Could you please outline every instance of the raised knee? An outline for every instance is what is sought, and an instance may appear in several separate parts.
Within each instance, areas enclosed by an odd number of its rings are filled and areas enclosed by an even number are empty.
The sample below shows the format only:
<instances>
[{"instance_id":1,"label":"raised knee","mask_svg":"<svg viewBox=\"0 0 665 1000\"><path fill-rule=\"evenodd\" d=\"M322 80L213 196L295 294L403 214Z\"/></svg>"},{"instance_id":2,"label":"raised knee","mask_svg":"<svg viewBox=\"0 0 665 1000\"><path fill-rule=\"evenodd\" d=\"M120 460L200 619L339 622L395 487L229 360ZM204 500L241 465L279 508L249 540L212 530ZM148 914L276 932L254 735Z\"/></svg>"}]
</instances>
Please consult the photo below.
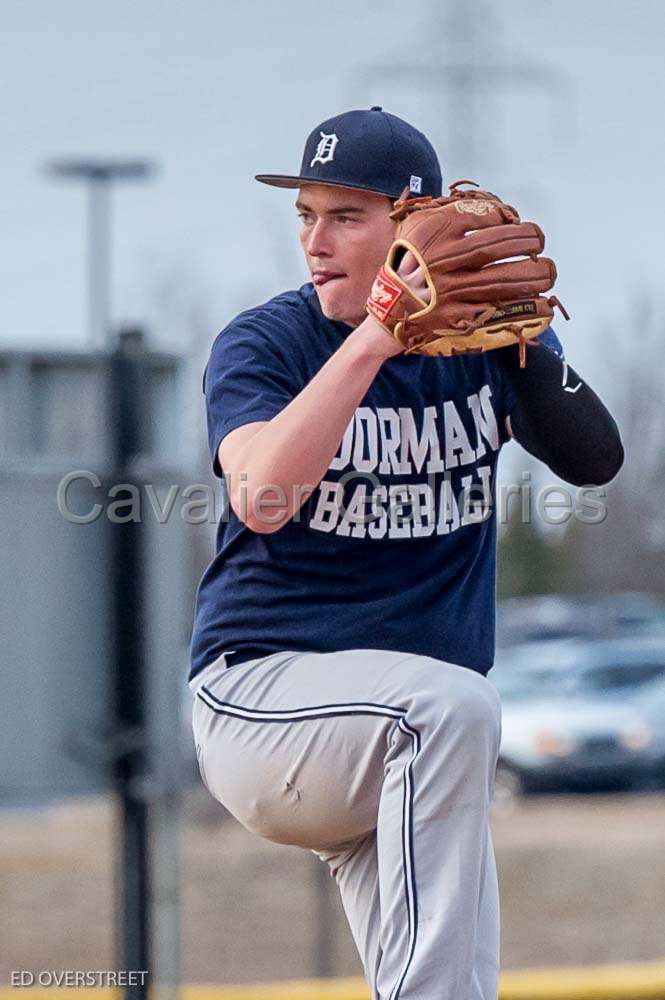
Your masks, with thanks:
<instances>
[{"instance_id":1,"label":"raised knee","mask_svg":"<svg viewBox=\"0 0 665 1000\"><path fill-rule=\"evenodd\" d=\"M437 722L448 729L452 728L471 737L483 736L498 746L501 730L501 705L499 696L493 685L483 675L462 667L461 672L453 682L438 689L433 710L438 717Z\"/></svg>"}]
</instances>

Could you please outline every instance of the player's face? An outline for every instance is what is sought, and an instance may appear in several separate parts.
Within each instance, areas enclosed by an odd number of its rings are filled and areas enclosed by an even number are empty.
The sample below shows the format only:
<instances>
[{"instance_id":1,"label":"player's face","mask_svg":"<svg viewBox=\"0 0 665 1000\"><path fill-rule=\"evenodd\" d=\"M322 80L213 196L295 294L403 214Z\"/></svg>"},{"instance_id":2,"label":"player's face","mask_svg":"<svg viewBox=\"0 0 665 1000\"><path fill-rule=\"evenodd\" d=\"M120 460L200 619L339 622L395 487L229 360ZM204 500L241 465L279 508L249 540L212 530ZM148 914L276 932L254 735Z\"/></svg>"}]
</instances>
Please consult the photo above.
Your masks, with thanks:
<instances>
[{"instance_id":1,"label":"player's face","mask_svg":"<svg viewBox=\"0 0 665 1000\"><path fill-rule=\"evenodd\" d=\"M323 313L327 318L357 326L366 318L365 304L375 277L394 238L395 224L388 216L393 204L388 197L375 193L322 185L302 185L296 204L301 224L300 240Z\"/></svg>"}]
</instances>

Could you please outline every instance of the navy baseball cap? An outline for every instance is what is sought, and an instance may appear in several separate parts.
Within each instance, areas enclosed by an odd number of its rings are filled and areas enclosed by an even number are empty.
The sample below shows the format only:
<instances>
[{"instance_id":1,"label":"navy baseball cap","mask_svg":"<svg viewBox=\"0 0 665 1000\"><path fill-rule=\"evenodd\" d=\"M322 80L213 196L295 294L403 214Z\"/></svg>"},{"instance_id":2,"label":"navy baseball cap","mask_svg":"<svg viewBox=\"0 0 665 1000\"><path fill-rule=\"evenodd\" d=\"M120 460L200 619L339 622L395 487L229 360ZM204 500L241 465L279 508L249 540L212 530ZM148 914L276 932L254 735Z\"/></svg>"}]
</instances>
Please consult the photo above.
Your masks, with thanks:
<instances>
[{"instance_id":1,"label":"navy baseball cap","mask_svg":"<svg viewBox=\"0 0 665 1000\"><path fill-rule=\"evenodd\" d=\"M442 192L442 176L437 154L428 139L410 124L377 106L367 110L352 110L324 121L313 130L307 139L299 175L260 174L254 179L269 185L285 188L297 188L306 183L315 183L376 192L397 199L407 187L412 196L440 196Z\"/></svg>"}]
</instances>

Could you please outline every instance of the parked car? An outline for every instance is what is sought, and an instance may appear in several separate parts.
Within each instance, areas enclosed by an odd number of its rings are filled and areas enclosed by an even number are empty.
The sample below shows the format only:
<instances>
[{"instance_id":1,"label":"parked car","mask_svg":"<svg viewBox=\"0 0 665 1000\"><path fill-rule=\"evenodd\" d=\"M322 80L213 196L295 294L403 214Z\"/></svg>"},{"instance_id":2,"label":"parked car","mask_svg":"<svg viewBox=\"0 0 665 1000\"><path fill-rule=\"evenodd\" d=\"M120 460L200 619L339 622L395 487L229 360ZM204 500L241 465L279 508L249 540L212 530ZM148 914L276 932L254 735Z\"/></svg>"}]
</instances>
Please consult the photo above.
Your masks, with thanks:
<instances>
[{"instance_id":1,"label":"parked car","mask_svg":"<svg viewBox=\"0 0 665 1000\"><path fill-rule=\"evenodd\" d=\"M665 640L653 637L589 642L574 640L526 644L501 652L489 677L501 695L503 706L503 733L496 785L496 800L505 803L524 792L555 789L627 787L640 783L659 769L661 756L665 760L664 710L645 711L647 692L665 689Z\"/></svg>"},{"instance_id":2,"label":"parked car","mask_svg":"<svg viewBox=\"0 0 665 1000\"><path fill-rule=\"evenodd\" d=\"M653 766L651 749L654 741L653 731L643 715L633 707L615 703L571 702L567 697L544 701L526 699L504 702L501 747L496 779L496 796L501 802L529 792L573 789L628 788L640 782Z\"/></svg>"},{"instance_id":3,"label":"parked car","mask_svg":"<svg viewBox=\"0 0 665 1000\"><path fill-rule=\"evenodd\" d=\"M661 679L665 681L665 636L639 636L637 637L587 641L576 639L560 640L556 642L527 643L499 651L494 667L488 675L505 698L529 696L593 699L611 697L624 699L636 697L644 686Z\"/></svg>"}]
</instances>

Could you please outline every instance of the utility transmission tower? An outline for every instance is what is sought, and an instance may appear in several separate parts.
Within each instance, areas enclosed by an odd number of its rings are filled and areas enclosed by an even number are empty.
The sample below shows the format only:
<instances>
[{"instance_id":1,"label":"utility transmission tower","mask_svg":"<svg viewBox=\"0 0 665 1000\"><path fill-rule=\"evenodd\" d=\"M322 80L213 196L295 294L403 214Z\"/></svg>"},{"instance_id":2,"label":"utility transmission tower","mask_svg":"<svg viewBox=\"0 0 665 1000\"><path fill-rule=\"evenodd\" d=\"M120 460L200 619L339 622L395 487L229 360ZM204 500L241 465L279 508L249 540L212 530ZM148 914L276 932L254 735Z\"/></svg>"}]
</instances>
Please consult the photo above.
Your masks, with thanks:
<instances>
[{"instance_id":1,"label":"utility transmission tower","mask_svg":"<svg viewBox=\"0 0 665 1000\"><path fill-rule=\"evenodd\" d=\"M503 130L500 121L488 121L488 108L497 95L511 97L546 95L550 113L556 113L556 106L570 108L570 85L566 73L527 60L515 44L503 55L501 15L484 0L449 0L443 7L436 5L424 14L428 45L409 58L409 44L403 45L399 59L364 67L354 91L362 90L381 102L387 89L426 100L430 118L434 102L441 110L442 132L432 137L439 142L444 154L444 164L471 177L487 173L487 164L501 154L502 149L518 155L521 144L528 142L529 135L511 128ZM425 35L412 24L413 38ZM525 129L536 123L524 122Z\"/></svg>"}]
</instances>

